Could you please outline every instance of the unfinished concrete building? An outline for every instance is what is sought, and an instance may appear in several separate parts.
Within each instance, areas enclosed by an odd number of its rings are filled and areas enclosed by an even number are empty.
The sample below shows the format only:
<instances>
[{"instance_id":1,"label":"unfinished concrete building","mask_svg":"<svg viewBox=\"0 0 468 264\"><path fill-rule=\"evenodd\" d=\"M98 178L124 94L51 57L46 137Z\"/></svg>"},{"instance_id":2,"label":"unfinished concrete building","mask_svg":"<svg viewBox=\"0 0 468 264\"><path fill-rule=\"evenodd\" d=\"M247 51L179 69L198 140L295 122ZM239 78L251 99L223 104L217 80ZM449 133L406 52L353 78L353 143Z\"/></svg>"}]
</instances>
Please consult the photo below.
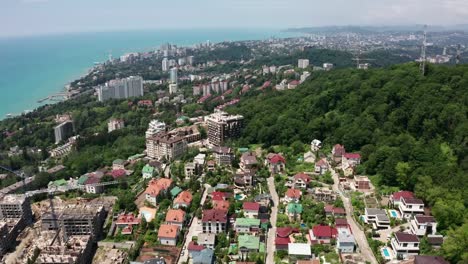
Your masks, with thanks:
<instances>
[{"instance_id":1,"label":"unfinished concrete building","mask_svg":"<svg viewBox=\"0 0 468 264\"><path fill-rule=\"evenodd\" d=\"M90 263L92 258L92 245L93 247L92 238L90 235L78 235L74 236L69 236L65 244L61 245L56 241L53 245L40 248L40 253L35 263L46 264L81 264Z\"/></svg>"}]
</instances>

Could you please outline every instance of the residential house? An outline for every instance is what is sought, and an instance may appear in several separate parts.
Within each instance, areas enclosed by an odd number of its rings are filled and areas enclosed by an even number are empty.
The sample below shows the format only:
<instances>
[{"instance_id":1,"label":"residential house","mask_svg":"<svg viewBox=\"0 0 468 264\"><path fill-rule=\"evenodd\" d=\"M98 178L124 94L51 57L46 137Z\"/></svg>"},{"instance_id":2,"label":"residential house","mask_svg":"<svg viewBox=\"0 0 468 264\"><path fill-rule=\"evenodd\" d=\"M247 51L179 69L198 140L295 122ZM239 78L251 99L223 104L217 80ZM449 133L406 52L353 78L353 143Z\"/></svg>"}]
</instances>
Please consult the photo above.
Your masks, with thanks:
<instances>
[{"instance_id":1,"label":"residential house","mask_svg":"<svg viewBox=\"0 0 468 264\"><path fill-rule=\"evenodd\" d=\"M372 224L374 229L386 229L390 228L390 220L387 215L386 210L375 208L365 208L364 222L369 223L367 224Z\"/></svg>"},{"instance_id":2,"label":"residential house","mask_svg":"<svg viewBox=\"0 0 468 264\"><path fill-rule=\"evenodd\" d=\"M354 185L355 189L359 191L360 190L369 190L370 188L370 182L367 176L355 176L354 179Z\"/></svg>"},{"instance_id":3,"label":"residential house","mask_svg":"<svg viewBox=\"0 0 468 264\"><path fill-rule=\"evenodd\" d=\"M213 264L214 262L214 250L212 249L206 248L208 249L204 249L198 252L194 252L192 255L192 263L195 264Z\"/></svg>"},{"instance_id":4,"label":"residential house","mask_svg":"<svg viewBox=\"0 0 468 264\"><path fill-rule=\"evenodd\" d=\"M215 234L211 233L200 233L198 236L198 238L197 243L200 245L205 247L206 248L214 249L215 245Z\"/></svg>"},{"instance_id":5,"label":"residential house","mask_svg":"<svg viewBox=\"0 0 468 264\"><path fill-rule=\"evenodd\" d=\"M337 163L341 162L342 160L343 155L346 153L345 148L345 147L339 144L337 144L332 148L332 152L333 160Z\"/></svg>"},{"instance_id":6,"label":"residential house","mask_svg":"<svg viewBox=\"0 0 468 264\"><path fill-rule=\"evenodd\" d=\"M158 178L160 179L153 179L149 182L147 187L145 191L145 196L146 200L154 205L156 205L161 195L165 194L170 187L171 187L173 183L172 179L162 178Z\"/></svg>"},{"instance_id":7,"label":"residential house","mask_svg":"<svg viewBox=\"0 0 468 264\"><path fill-rule=\"evenodd\" d=\"M303 207L302 204L298 203L290 203L287 205L286 212L290 221L300 221L301 219L301 215L303 211Z\"/></svg>"},{"instance_id":8,"label":"residential house","mask_svg":"<svg viewBox=\"0 0 468 264\"><path fill-rule=\"evenodd\" d=\"M335 239L337 235L337 229L333 227L326 225L315 225L309 232L311 243L315 244L319 243L320 244L330 244L332 239Z\"/></svg>"},{"instance_id":9,"label":"residential house","mask_svg":"<svg viewBox=\"0 0 468 264\"><path fill-rule=\"evenodd\" d=\"M421 215L417 215L411 220L410 224L411 223L410 227L412 233L418 236L433 235L435 235L437 231L436 226L437 228L437 223L434 217L430 216Z\"/></svg>"},{"instance_id":10,"label":"residential house","mask_svg":"<svg viewBox=\"0 0 468 264\"><path fill-rule=\"evenodd\" d=\"M354 167L360 164L361 160L361 155L358 153L344 153L342 157L342 164L347 164L353 167Z\"/></svg>"},{"instance_id":11,"label":"residential house","mask_svg":"<svg viewBox=\"0 0 468 264\"><path fill-rule=\"evenodd\" d=\"M275 240L275 246L276 250L288 250L288 246L291 242L291 239L288 237L276 237Z\"/></svg>"},{"instance_id":12,"label":"residential house","mask_svg":"<svg viewBox=\"0 0 468 264\"><path fill-rule=\"evenodd\" d=\"M147 164L143 167L142 171L142 175L144 179L149 179L154 177L155 175L155 170L156 172L155 168L148 164Z\"/></svg>"},{"instance_id":13,"label":"residential house","mask_svg":"<svg viewBox=\"0 0 468 264\"><path fill-rule=\"evenodd\" d=\"M335 227L337 230L342 229L350 229L349 225L347 221L347 219L343 218L339 218L335 219Z\"/></svg>"},{"instance_id":14,"label":"residential house","mask_svg":"<svg viewBox=\"0 0 468 264\"><path fill-rule=\"evenodd\" d=\"M225 200L213 200L212 203L213 209L222 210L229 210L230 205L229 201Z\"/></svg>"},{"instance_id":15,"label":"residential house","mask_svg":"<svg viewBox=\"0 0 468 264\"><path fill-rule=\"evenodd\" d=\"M185 175L186 179L189 179L194 176L198 175L197 167L198 167L196 163L192 162L190 162L185 164Z\"/></svg>"},{"instance_id":16,"label":"residential house","mask_svg":"<svg viewBox=\"0 0 468 264\"><path fill-rule=\"evenodd\" d=\"M88 177L84 183L85 185L85 190L87 193L98 194L102 193L104 190L104 186L100 185L98 185L102 179L97 176L93 175Z\"/></svg>"},{"instance_id":17,"label":"residential house","mask_svg":"<svg viewBox=\"0 0 468 264\"><path fill-rule=\"evenodd\" d=\"M301 83L297 80L293 80L289 82L288 85L288 89L294 89Z\"/></svg>"},{"instance_id":18,"label":"residential house","mask_svg":"<svg viewBox=\"0 0 468 264\"><path fill-rule=\"evenodd\" d=\"M328 165L325 159L320 159L319 161L315 163L315 172L320 174L321 175L325 174L328 170Z\"/></svg>"},{"instance_id":19,"label":"residential house","mask_svg":"<svg viewBox=\"0 0 468 264\"><path fill-rule=\"evenodd\" d=\"M328 187L317 187L313 189L313 193L312 194L315 200L321 202L331 202L335 201L337 196L336 195L332 190L328 189Z\"/></svg>"},{"instance_id":20,"label":"residential house","mask_svg":"<svg viewBox=\"0 0 468 264\"><path fill-rule=\"evenodd\" d=\"M254 252L260 252L260 238L256 236L244 234L238 236L238 243L239 255L242 255L243 253ZM264 247L263 250L264 252Z\"/></svg>"},{"instance_id":21,"label":"residential house","mask_svg":"<svg viewBox=\"0 0 468 264\"><path fill-rule=\"evenodd\" d=\"M176 246L179 233L180 227L176 225L162 224L159 229L158 232L158 239L161 244L164 245Z\"/></svg>"},{"instance_id":22,"label":"residential house","mask_svg":"<svg viewBox=\"0 0 468 264\"><path fill-rule=\"evenodd\" d=\"M185 208L189 207L192 201L192 194L188 191L183 191L174 199L173 204L173 208L177 209L182 207Z\"/></svg>"},{"instance_id":23,"label":"residential house","mask_svg":"<svg viewBox=\"0 0 468 264\"><path fill-rule=\"evenodd\" d=\"M126 235L132 234L134 224L135 225L136 225L140 224L141 220L141 218L139 218L135 217L132 213L127 214L123 213L119 215L118 215L116 220L115 223L118 228L121 229L121 234Z\"/></svg>"},{"instance_id":24,"label":"residential house","mask_svg":"<svg viewBox=\"0 0 468 264\"><path fill-rule=\"evenodd\" d=\"M223 200L227 200L229 195L228 193L219 191L215 191L210 194L210 195L213 201Z\"/></svg>"},{"instance_id":25,"label":"residential house","mask_svg":"<svg viewBox=\"0 0 468 264\"><path fill-rule=\"evenodd\" d=\"M264 163L267 167L270 172L271 173L275 174L279 173L284 172L285 168L286 161L284 157L282 155L273 153L269 153L266 157Z\"/></svg>"},{"instance_id":26,"label":"residential house","mask_svg":"<svg viewBox=\"0 0 468 264\"><path fill-rule=\"evenodd\" d=\"M355 248L355 239L353 235L350 231L349 229L340 228L339 230L338 228L337 245L337 251L341 253L353 253Z\"/></svg>"},{"instance_id":27,"label":"residential house","mask_svg":"<svg viewBox=\"0 0 468 264\"><path fill-rule=\"evenodd\" d=\"M335 207L332 205L325 205L324 208L326 216L340 217L344 217L346 216L346 212L344 208Z\"/></svg>"},{"instance_id":28,"label":"residential house","mask_svg":"<svg viewBox=\"0 0 468 264\"><path fill-rule=\"evenodd\" d=\"M193 257L193 255L198 253L205 249L205 246L201 245L200 246L197 242L191 241L190 241L188 246L187 249L189 253L190 257L194 258Z\"/></svg>"},{"instance_id":29,"label":"residential house","mask_svg":"<svg viewBox=\"0 0 468 264\"><path fill-rule=\"evenodd\" d=\"M205 163L206 154L200 153L194 157L194 163L195 163L202 167L206 164Z\"/></svg>"},{"instance_id":30,"label":"residential house","mask_svg":"<svg viewBox=\"0 0 468 264\"><path fill-rule=\"evenodd\" d=\"M245 217L250 218L258 218L258 217L260 206L261 205L255 202L244 202L243 205L243 209Z\"/></svg>"},{"instance_id":31,"label":"residential house","mask_svg":"<svg viewBox=\"0 0 468 264\"><path fill-rule=\"evenodd\" d=\"M308 175L304 173L299 173L294 176L294 180L293 185L295 189L303 189L307 188L311 180L311 177Z\"/></svg>"},{"instance_id":32,"label":"residential house","mask_svg":"<svg viewBox=\"0 0 468 264\"><path fill-rule=\"evenodd\" d=\"M254 201L260 204L262 208L263 207L269 207L269 206L271 202L271 195L266 193L264 194L260 194L256 196L255 195Z\"/></svg>"},{"instance_id":33,"label":"residential house","mask_svg":"<svg viewBox=\"0 0 468 264\"><path fill-rule=\"evenodd\" d=\"M260 227L260 221L259 219L247 218L237 218L235 221L234 227L236 232L241 233L245 233L258 232L258 231Z\"/></svg>"},{"instance_id":34,"label":"residential house","mask_svg":"<svg viewBox=\"0 0 468 264\"><path fill-rule=\"evenodd\" d=\"M236 173L234 176L234 181L236 186L241 187L249 187L253 185L254 173L255 172L249 171L241 171L243 172Z\"/></svg>"},{"instance_id":35,"label":"residential house","mask_svg":"<svg viewBox=\"0 0 468 264\"><path fill-rule=\"evenodd\" d=\"M126 161L125 161L121 159L117 159L113 161L112 170L117 170L121 169L123 170L125 169Z\"/></svg>"},{"instance_id":36,"label":"residential house","mask_svg":"<svg viewBox=\"0 0 468 264\"><path fill-rule=\"evenodd\" d=\"M293 202L299 202L300 199L302 194L300 190L296 189L288 189L286 192L284 199L284 201L288 203Z\"/></svg>"},{"instance_id":37,"label":"residential house","mask_svg":"<svg viewBox=\"0 0 468 264\"><path fill-rule=\"evenodd\" d=\"M211 172L215 171L216 167L216 165L215 161L211 160L207 161L207 171L213 171Z\"/></svg>"},{"instance_id":38,"label":"residential house","mask_svg":"<svg viewBox=\"0 0 468 264\"><path fill-rule=\"evenodd\" d=\"M409 191L400 191L393 193L390 197L390 205L391 205L397 208L399 207L401 198L407 198L405 199L411 198L415 198L414 193Z\"/></svg>"},{"instance_id":39,"label":"residential house","mask_svg":"<svg viewBox=\"0 0 468 264\"><path fill-rule=\"evenodd\" d=\"M417 236L413 234L411 234L400 232L396 232L394 236L391 240L391 246L396 256L399 258L407 259L409 256L414 255L418 255L419 253L419 240Z\"/></svg>"},{"instance_id":40,"label":"residential house","mask_svg":"<svg viewBox=\"0 0 468 264\"><path fill-rule=\"evenodd\" d=\"M181 228L183 227L185 220L185 216L186 214L183 210L179 209L171 209L167 211L166 218L165 217L166 224L175 225L180 227Z\"/></svg>"},{"instance_id":41,"label":"residential house","mask_svg":"<svg viewBox=\"0 0 468 264\"><path fill-rule=\"evenodd\" d=\"M343 175L346 177L352 177L355 173L355 167L347 163L343 163L341 166L342 172L343 170Z\"/></svg>"},{"instance_id":42,"label":"residential house","mask_svg":"<svg viewBox=\"0 0 468 264\"><path fill-rule=\"evenodd\" d=\"M231 148L227 147L215 147L212 149L214 158L216 162L219 166L230 166L234 158L233 150Z\"/></svg>"},{"instance_id":43,"label":"residential house","mask_svg":"<svg viewBox=\"0 0 468 264\"><path fill-rule=\"evenodd\" d=\"M258 164L257 157L256 159L255 153L251 152L246 152L241 155L241 156L239 165L241 169L245 171L254 170L257 168Z\"/></svg>"},{"instance_id":44,"label":"residential house","mask_svg":"<svg viewBox=\"0 0 468 264\"><path fill-rule=\"evenodd\" d=\"M409 219L414 215L417 215L424 214L424 204L422 200L415 198L407 198L401 197L400 199L400 203L398 208L402 217L402 218Z\"/></svg>"},{"instance_id":45,"label":"residential house","mask_svg":"<svg viewBox=\"0 0 468 264\"><path fill-rule=\"evenodd\" d=\"M290 263L299 259L302 260L310 260L312 257L312 253L310 244L304 243L291 243L289 244L288 245L288 252Z\"/></svg>"},{"instance_id":46,"label":"residential house","mask_svg":"<svg viewBox=\"0 0 468 264\"><path fill-rule=\"evenodd\" d=\"M444 237L441 235L428 235L427 238L428 244L432 246L432 247L436 249L440 249L444 241Z\"/></svg>"},{"instance_id":47,"label":"residential house","mask_svg":"<svg viewBox=\"0 0 468 264\"><path fill-rule=\"evenodd\" d=\"M228 221L227 214L227 210L220 210L212 209L210 210L203 210L202 222L203 232L204 233L225 233L227 229Z\"/></svg>"}]
</instances>

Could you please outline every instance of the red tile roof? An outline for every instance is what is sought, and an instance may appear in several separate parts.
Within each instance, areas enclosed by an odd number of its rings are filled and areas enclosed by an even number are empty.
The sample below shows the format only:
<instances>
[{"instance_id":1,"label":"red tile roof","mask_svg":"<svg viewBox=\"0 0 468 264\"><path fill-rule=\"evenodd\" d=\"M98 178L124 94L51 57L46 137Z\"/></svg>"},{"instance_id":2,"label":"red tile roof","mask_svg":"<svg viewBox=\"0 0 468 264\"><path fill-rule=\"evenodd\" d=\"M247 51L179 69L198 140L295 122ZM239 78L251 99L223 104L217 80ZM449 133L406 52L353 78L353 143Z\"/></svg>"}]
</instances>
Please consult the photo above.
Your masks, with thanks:
<instances>
[{"instance_id":1,"label":"red tile roof","mask_svg":"<svg viewBox=\"0 0 468 264\"><path fill-rule=\"evenodd\" d=\"M211 193L212 199L212 200L216 201L214 200L225 200L226 196L227 195L223 192L216 191Z\"/></svg>"},{"instance_id":2,"label":"red tile roof","mask_svg":"<svg viewBox=\"0 0 468 264\"><path fill-rule=\"evenodd\" d=\"M419 240L417 236L413 234L411 234L400 232L396 232L395 235L396 239L400 242L407 242L414 243L419 242Z\"/></svg>"},{"instance_id":3,"label":"red tile roof","mask_svg":"<svg viewBox=\"0 0 468 264\"><path fill-rule=\"evenodd\" d=\"M312 231L315 237L328 238L336 237L337 233L337 231L335 228L325 225L317 225L313 227L313 231Z\"/></svg>"},{"instance_id":4,"label":"red tile roof","mask_svg":"<svg viewBox=\"0 0 468 264\"><path fill-rule=\"evenodd\" d=\"M179 226L175 225L162 224L159 229L158 232L158 238L166 238L173 239L177 238L178 233L179 229Z\"/></svg>"},{"instance_id":5,"label":"red tile roof","mask_svg":"<svg viewBox=\"0 0 468 264\"><path fill-rule=\"evenodd\" d=\"M202 221L205 222L216 222L216 221L225 223L226 221L227 223L227 210L222 210L213 209L209 210L204 210L203 213Z\"/></svg>"},{"instance_id":6,"label":"red tile roof","mask_svg":"<svg viewBox=\"0 0 468 264\"><path fill-rule=\"evenodd\" d=\"M243 205L243 210L255 211L259 211L260 207L260 204L259 204L255 202L244 202Z\"/></svg>"},{"instance_id":7,"label":"red tile roof","mask_svg":"<svg viewBox=\"0 0 468 264\"><path fill-rule=\"evenodd\" d=\"M298 85L301 83L297 80L292 80L292 81L288 83L291 85Z\"/></svg>"},{"instance_id":8,"label":"red tile roof","mask_svg":"<svg viewBox=\"0 0 468 264\"><path fill-rule=\"evenodd\" d=\"M402 201L403 200L405 204L424 204L424 203L421 199L413 198L406 198L402 197Z\"/></svg>"},{"instance_id":9,"label":"red tile roof","mask_svg":"<svg viewBox=\"0 0 468 264\"><path fill-rule=\"evenodd\" d=\"M125 176L126 176L126 171L123 169L118 169L116 170L112 170L111 174L114 179L121 178Z\"/></svg>"},{"instance_id":10,"label":"red tile roof","mask_svg":"<svg viewBox=\"0 0 468 264\"><path fill-rule=\"evenodd\" d=\"M294 178L296 180L300 179L307 183L310 182L311 178L310 176L304 173L299 173L295 175Z\"/></svg>"},{"instance_id":11,"label":"red tile roof","mask_svg":"<svg viewBox=\"0 0 468 264\"><path fill-rule=\"evenodd\" d=\"M361 157L362 156L358 153L345 153L344 156L345 158L350 159L360 159Z\"/></svg>"},{"instance_id":12,"label":"red tile roof","mask_svg":"<svg viewBox=\"0 0 468 264\"><path fill-rule=\"evenodd\" d=\"M176 209L169 209L166 215L165 221L168 222L172 222L183 223L185 218L185 213L183 210L179 209L175 210Z\"/></svg>"},{"instance_id":13,"label":"red tile roof","mask_svg":"<svg viewBox=\"0 0 468 264\"><path fill-rule=\"evenodd\" d=\"M289 245L287 244L291 243L291 239L288 237L276 237L275 240L275 245Z\"/></svg>"},{"instance_id":14,"label":"red tile roof","mask_svg":"<svg viewBox=\"0 0 468 264\"><path fill-rule=\"evenodd\" d=\"M190 205L192 201L192 194L188 191L182 191L174 200L174 204L179 204Z\"/></svg>"},{"instance_id":15,"label":"red tile roof","mask_svg":"<svg viewBox=\"0 0 468 264\"><path fill-rule=\"evenodd\" d=\"M133 230L133 229L132 225L129 225L125 227L121 230L121 233L124 235L131 234Z\"/></svg>"},{"instance_id":16,"label":"red tile roof","mask_svg":"<svg viewBox=\"0 0 468 264\"><path fill-rule=\"evenodd\" d=\"M230 205L229 201L223 200L214 200L212 201L213 207L213 209L222 210L228 210L230 206Z\"/></svg>"},{"instance_id":17,"label":"red tile roof","mask_svg":"<svg viewBox=\"0 0 468 264\"><path fill-rule=\"evenodd\" d=\"M335 219L335 226L348 226L348 224L347 219L346 219L339 218Z\"/></svg>"},{"instance_id":18,"label":"red tile roof","mask_svg":"<svg viewBox=\"0 0 468 264\"><path fill-rule=\"evenodd\" d=\"M274 154L270 156L270 153L267 158L270 164L271 163L276 164L281 162L282 163L286 163L285 158L279 154Z\"/></svg>"},{"instance_id":19,"label":"red tile roof","mask_svg":"<svg viewBox=\"0 0 468 264\"><path fill-rule=\"evenodd\" d=\"M118 215L116 222L117 225L135 225L140 224L141 220L141 219L136 217L131 213L127 214L122 214Z\"/></svg>"},{"instance_id":20,"label":"red tile roof","mask_svg":"<svg viewBox=\"0 0 468 264\"><path fill-rule=\"evenodd\" d=\"M414 196L413 192L407 191L398 191L400 192L393 193L392 196L393 201L401 201L399 200L403 197L404 198L414 198Z\"/></svg>"},{"instance_id":21,"label":"red tile roof","mask_svg":"<svg viewBox=\"0 0 468 264\"><path fill-rule=\"evenodd\" d=\"M336 214L346 214L346 213L345 209L341 208L334 207L333 209L333 213Z\"/></svg>"},{"instance_id":22,"label":"red tile roof","mask_svg":"<svg viewBox=\"0 0 468 264\"><path fill-rule=\"evenodd\" d=\"M297 198L297 199L301 197L301 191L297 189L288 189L286 192L286 196L292 198Z\"/></svg>"},{"instance_id":23,"label":"red tile roof","mask_svg":"<svg viewBox=\"0 0 468 264\"><path fill-rule=\"evenodd\" d=\"M160 193L161 191L166 190L170 187L173 181L171 180L173 179L162 178L158 178L160 179L153 179L148 183L148 187L146 188L145 193L148 194L153 197L157 197Z\"/></svg>"},{"instance_id":24,"label":"red tile roof","mask_svg":"<svg viewBox=\"0 0 468 264\"><path fill-rule=\"evenodd\" d=\"M206 248L202 245L199 245L194 242L194 241L190 241L192 242L189 242L188 249L190 251L201 251Z\"/></svg>"},{"instance_id":25,"label":"red tile roof","mask_svg":"<svg viewBox=\"0 0 468 264\"><path fill-rule=\"evenodd\" d=\"M288 227L278 227L276 231L277 238L278 237L288 237L293 233L298 233L299 231L299 229L298 228Z\"/></svg>"}]
</instances>

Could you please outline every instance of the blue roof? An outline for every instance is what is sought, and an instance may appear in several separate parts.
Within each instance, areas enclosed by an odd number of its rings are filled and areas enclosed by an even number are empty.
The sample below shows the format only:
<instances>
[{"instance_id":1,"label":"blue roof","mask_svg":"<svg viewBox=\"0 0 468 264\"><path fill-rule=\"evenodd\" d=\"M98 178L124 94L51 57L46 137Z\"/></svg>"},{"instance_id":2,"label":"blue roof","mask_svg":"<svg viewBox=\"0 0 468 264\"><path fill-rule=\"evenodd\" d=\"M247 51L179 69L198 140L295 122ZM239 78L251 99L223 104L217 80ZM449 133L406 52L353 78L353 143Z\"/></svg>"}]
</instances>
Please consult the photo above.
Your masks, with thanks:
<instances>
[{"instance_id":1,"label":"blue roof","mask_svg":"<svg viewBox=\"0 0 468 264\"><path fill-rule=\"evenodd\" d=\"M193 260L193 264L212 264L213 262L214 251L211 249L208 248L203 250L199 252L193 252L192 254Z\"/></svg>"}]
</instances>

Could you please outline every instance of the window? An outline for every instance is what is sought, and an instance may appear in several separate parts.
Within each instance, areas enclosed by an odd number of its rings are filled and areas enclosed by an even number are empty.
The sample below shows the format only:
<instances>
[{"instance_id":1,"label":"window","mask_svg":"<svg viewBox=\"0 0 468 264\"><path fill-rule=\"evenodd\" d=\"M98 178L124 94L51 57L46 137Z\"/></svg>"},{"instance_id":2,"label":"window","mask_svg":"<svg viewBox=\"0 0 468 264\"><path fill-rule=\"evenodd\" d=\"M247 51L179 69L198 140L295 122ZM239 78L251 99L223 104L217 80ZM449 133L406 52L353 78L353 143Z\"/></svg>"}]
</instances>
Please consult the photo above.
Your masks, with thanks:
<instances>
[{"instance_id":1,"label":"window","mask_svg":"<svg viewBox=\"0 0 468 264\"><path fill-rule=\"evenodd\" d=\"M402 247L407 247L408 245L408 243L404 243L403 242Z\"/></svg>"}]
</instances>

